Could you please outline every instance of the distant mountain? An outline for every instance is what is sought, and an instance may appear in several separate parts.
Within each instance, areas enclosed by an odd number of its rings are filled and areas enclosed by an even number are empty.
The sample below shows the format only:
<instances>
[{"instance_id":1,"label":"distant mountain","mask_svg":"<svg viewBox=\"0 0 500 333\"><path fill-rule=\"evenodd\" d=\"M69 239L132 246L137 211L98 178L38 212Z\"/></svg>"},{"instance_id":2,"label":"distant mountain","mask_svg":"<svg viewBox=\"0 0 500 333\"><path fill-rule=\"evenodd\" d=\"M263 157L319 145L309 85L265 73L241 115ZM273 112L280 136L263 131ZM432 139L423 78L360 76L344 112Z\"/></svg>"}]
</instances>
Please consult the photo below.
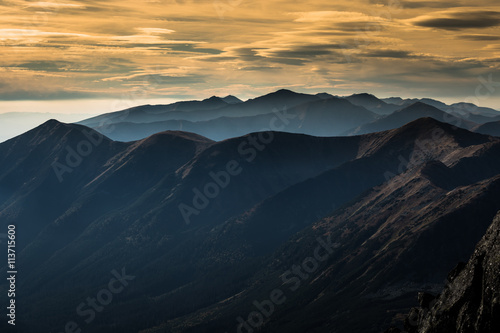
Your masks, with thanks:
<instances>
[{"instance_id":1,"label":"distant mountain","mask_svg":"<svg viewBox=\"0 0 500 333\"><path fill-rule=\"evenodd\" d=\"M479 107L471 103L465 103L461 102L463 103L456 103L449 106L449 111L452 111L456 113L468 113L487 116L496 117L500 116L500 111L490 108L483 107Z\"/></svg>"},{"instance_id":2,"label":"distant mountain","mask_svg":"<svg viewBox=\"0 0 500 333\"><path fill-rule=\"evenodd\" d=\"M279 112L286 112L298 115L299 119L289 122L283 131L320 136L330 136L360 134L396 128L416 119L429 116L437 119L456 123L465 128L471 129L476 125L500 120L500 113L495 110L477 107L472 104L460 103L448 105L436 100L426 98L420 99L411 99L391 98L383 100L373 95L364 93L340 98L327 93L319 93L314 95L298 93L286 89L282 89L244 102L231 95L222 98L214 96L201 101L193 101L179 102L167 105L146 105L102 115L79 122L79 124L91 127L115 140L128 142L141 139L158 132L170 130L194 132L214 140L221 140L271 128L270 124ZM415 112L413 104L434 106L435 110ZM328 110L320 106L322 101L329 101L324 104L333 109ZM319 114L326 119L316 120ZM350 103L341 104L340 99ZM448 114L436 112L440 110ZM374 122L378 118L382 118L378 122Z\"/></svg>"},{"instance_id":3,"label":"distant mountain","mask_svg":"<svg viewBox=\"0 0 500 333\"><path fill-rule=\"evenodd\" d=\"M396 97L381 99L387 103L405 107L417 102L421 102L435 107L443 111L473 122L480 123L480 124L497 120L500 120L500 111L484 107L479 107L471 103L457 103L449 105L436 100L427 98L417 99L404 99Z\"/></svg>"},{"instance_id":4,"label":"distant mountain","mask_svg":"<svg viewBox=\"0 0 500 333\"><path fill-rule=\"evenodd\" d=\"M175 131L161 132L142 140L126 143L116 142L85 126L63 124L53 120L0 145L0 229L14 223L19 236L17 247L19 272L17 301L22 304L24 317L18 319L18 332L61 331L70 319L87 332L218 332L244 330L253 311L260 311L263 323L248 327L265 332L350 332L381 332L393 319L415 305L414 294L423 289L440 291L447 271L459 260L466 260L500 207L500 138L473 133L426 117L392 130L351 137L322 137L266 131L215 142L197 134ZM343 99L333 98L302 103L294 108L298 116L289 121L305 128L324 122L332 126L343 116L372 117L370 112ZM75 310L80 303L104 290L117 271L134 278L89 322ZM0 281L0 294L8 291L7 280Z\"/></svg>"},{"instance_id":5,"label":"distant mountain","mask_svg":"<svg viewBox=\"0 0 500 333\"><path fill-rule=\"evenodd\" d=\"M400 97L391 97L389 98L382 98L381 100L389 104L394 104L400 106L401 106L406 102L404 102L405 100Z\"/></svg>"},{"instance_id":6,"label":"distant mountain","mask_svg":"<svg viewBox=\"0 0 500 333\"><path fill-rule=\"evenodd\" d=\"M411 333L428 333L451 332L463 333L467 332L480 333L492 333L500 331L500 310L498 306L500 278L498 271L500 264L500 214L498 214L484 236L478 244L468 263L459 263L448 276L448 282L442 294L436 296L431 294L422 292L419 296L420 307L412 309L405 321L405 331ZM390 332L395 333L402 331L394 327Z\"/></svg>"},{"instance_id":7,"label":"distant mountain","mask_svg":"<svg viewBox=\"0 0 500 333\"><path fill-rule=\"evenodd\" d=\"M423 117L431 117L436 120L446 122L462 128L471 129L478 125L477 124L447 113L441 110L422 102L416 102L389 115L376 120L370 123L365 124L352 130L346 132L346 134L352 135L356 135L370 133L392 129L400 127L407 123Z\"/></svg>"},{"instance_id":8,"label":"distant mountain","mask_svg":"<svg viewBox=\"0 0 500 333\"><path fill-rule=\"evenodd\" d=\"M367 109L380 115L387 115L392 113L401 107L391 104L389 104L371 94L364 93L362 94L355 94L344 98L350 102L355 105L361 106Z\"/></svg>"},{"instance_id":9,"label":"distant mountain","mask_svg":"<svg viewBox=\"0 0 500 333\"><path fill-rule=\"evenodd\" d=\"M393 97L389 98L384 98L381 100L387 103L397 105L401 107L404 107L409 106L417 102L421 102L427 104L444 111L449 107L448 105L440 101L433 99L428 98L424 98L418 99L419 98L407 99L403 99L399 97Z\"/></svg>"},{"instance_id":10,"label":"distant mountain","mask_svg":"<svg viewBox=\"0 0 500 333\"><path fill-rule=\"evenodd\" d=\"M359 126L376 119L377 115L361 107L353 105L344 99L332 97L328 99L321 99L301 104L292 108L276 109L271 113L242 117L222 117L210 120L195 122L180 120L172 120L159 122L143 123L124 122L113 124L110 131L110 124L94 128L115 140L124 141L138 140L158 132L168 130L179 130L197 133L217 141L239 136L254 132L271 129L293 133L297 133L321 136L338 136L348 128Z\"/></svg>"},{"instance_id":11,"label":"distant mountain","mask_svg":"<svg viewBox=\"0 0 500 333\"><path fill-rule=\"evenodd\" d=\"M222 98L213 96L209 98L201 101L184 101L166 105L147 105L135 107L128 109L104 114L84 120L78 123L79 124L91 127L108 126L112 124L122 122L145 123L177 119L188 120L193 119L210 119L215 118L219 115L209 113L211 111L226 107L236 103L231 103L227 102ZM234 102L234 98L228 96L230 101Z\"/></svg>"},{"instance_id":12,"label":"distant mountain","mask_svg":"<svg viewBox=\"0 0 500 333\"><path fill-rule=\"evenodd\" d=\"M479 124L483 124L496 121L500 121L500 112L489 108L482 108L470 103L457 103L446 107L444 111L462 118Z\"/></svg>"},{"instance_id":13,"label":"distant mountain","mask_svg":"<svg viewBox=\"0 0 500 333\"><path fill-rule=\"evenodd\" d=\"M338 97L339 96L335 96L327 93L317 93L316 96L320 97L322 99L329 99L334 97Z\"/></svg>"},{"instance_id":14,"label":"distant mountain","mask_svg":"<svg viewBox=\"0 0 500 333\"><path fill-rule=\"evenodd\" d=\"M500 121L496 121L492 122L486 123L479 125L474 128L474 132L475 132L487 135L500 136Z\"/></svg>"},{"instance_id":15,"label":"distant mountain","mask_svg":"<svg viewBox=\"0 0 500 333\"><path fill-rule=\"evenodd\" d=\"M136 107L129 109L105 114L79 122L79 124L95 128L120 123L148 123L172 120L196 122L212 120L221 117L245 117L271 113L275 110L281 110L284 108L290 108L308 102L320 100L320 97L314 95L302 94L283 89L272 93L242 102L234 96L227 96L223 98L214 96L210 98L200 101L193 101L179 102L167 105L148 105Z\"/></svg>"}]
</instances>

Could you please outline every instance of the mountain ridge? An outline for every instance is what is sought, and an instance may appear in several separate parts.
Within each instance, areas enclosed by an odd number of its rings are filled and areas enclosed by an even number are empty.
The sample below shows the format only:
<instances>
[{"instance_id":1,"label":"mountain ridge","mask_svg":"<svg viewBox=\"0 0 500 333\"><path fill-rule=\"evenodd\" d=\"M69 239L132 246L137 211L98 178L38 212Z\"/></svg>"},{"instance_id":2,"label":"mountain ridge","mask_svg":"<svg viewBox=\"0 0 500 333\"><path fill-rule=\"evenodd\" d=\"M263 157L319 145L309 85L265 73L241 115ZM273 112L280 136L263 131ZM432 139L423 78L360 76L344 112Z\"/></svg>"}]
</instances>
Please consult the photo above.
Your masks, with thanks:
<instances>
[{"instance_id":1,"label":"mountain ridge","mask_svg":"<svg viewBox=\"0 0 500 333\"><path fill-rule=\"evenodd\" d=\"M275 131L255 132L217 142L197 134L175 131L160 132L141 140L124 143L113 141L84 126L63 124L53 120L21 136L0 145L0 155L9 161L0 165L0 225L15 224L19 234L19 268L29 274L19 280L19 298L38 327L45 331L58 330L74 313L73 299L85 299L87 293L108 282L109 270L123 267L138 279L109 306L109 314L85 329L94 332L116 329L125 332L185 331L200 332L237 329L237 319L255 311L253 302L265 300L273 289L290 290L293 275L287 272L308 258L321 240L335 245L335 250L300 282L298 290L285 294L288 300L258 327L263 331L283 332L328 331L334 326L339 332L379 332L398 316L414 306L414 293L423 289L439 291L447 273L457 261L466 259L500 207L497 198L500 194L500 138L474 133L427 116L386 131L347 137L319 137ZM320 106L351 103L337 98L317 99L318 118L296 117L290 120L303 126L325 118ZM72 168L59 179L53 163ZM310 103L296 106L297 116L309 110ZM352 108L373 117L365 108ZM118 313L129 313L117 322ZM61 307L61 312L51 312L55 306ZM417 104L415 111L429 106ZM0 293L8 286L0 282Z\"/></svg>"}]
</instances>

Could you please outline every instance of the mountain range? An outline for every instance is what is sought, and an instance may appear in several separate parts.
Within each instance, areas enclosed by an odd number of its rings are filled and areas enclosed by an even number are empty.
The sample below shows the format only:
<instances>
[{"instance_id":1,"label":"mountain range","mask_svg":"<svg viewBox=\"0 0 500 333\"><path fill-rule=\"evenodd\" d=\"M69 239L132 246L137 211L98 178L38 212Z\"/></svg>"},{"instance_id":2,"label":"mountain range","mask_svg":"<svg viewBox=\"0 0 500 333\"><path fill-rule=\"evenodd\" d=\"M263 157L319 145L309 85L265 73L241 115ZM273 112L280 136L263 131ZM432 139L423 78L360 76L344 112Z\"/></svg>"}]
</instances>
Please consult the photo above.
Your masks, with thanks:
<instances>
[{"instance_id":1,"label":"mountain range","mask_svg":"<svg viewBox=\"0 0 500 333\"><path fill-rule=\"evenodd\" d=\"M411 121L424 117L432 117L437 120L454 124L456 126L471 130L483 126L480 133L493 135L497 134L495 123L500 121L500 111L464 103L449 105L430 99L409 99L393 98L382 100L370 94L358 94L342 97L321 93L315 95L298 93L283 89L244 102L231 95L223 98L214 96L205 100L180 102L168 105L147 105L101 115L78 123L90 127L115 140L126 142L143 139L155 133L167 130L186 131L196 133L216 141L220 141L258 131L273 130L318 136L332 136L361 134L397 128ZM287 122L276 125L276 117L281 119L286 115Z\"/></svg>"},{"instance_id":2,"label":"mountain range","mask_svg":"<svg viewBox=\"0 0 500 333\"><path fill-rule=\"evenodd\" d=\"M116 126L110 133L118 136L125 118L159 120L173 112L206 114L204 121L190 122L197 133L181 131L161 131L136 141L118 142L83 124L65 124L53 119L0 145L0 229L15 224L19 274L17 300L19 307L18 332L60 332L78 328L90 332L381 332L392 325L402 326L408 313L418 308L417 292L441 293L449 271L469 258L487 231L500 208L500 137L471 132L478 125L419 101L389 113L390 102L371 107L358 105L365 95L349 99L332 96L298 94L284 90L245 102L229 97L175 105L165 112L154 106L136 108L109 116L83 121L92 127ZM213 127L212 136L224 128L234 137L216 141L201 134ZM234 135L246 131L237 124L261 126L264 131ZM349 130L351 136L332 137L329 133ZM5 280L0 283L0 293L5 294L10 286ZM121 281L123 288L117 290L111 281ZM315 131L317 136L289 132Z\"/></svg>"}]
</instances>

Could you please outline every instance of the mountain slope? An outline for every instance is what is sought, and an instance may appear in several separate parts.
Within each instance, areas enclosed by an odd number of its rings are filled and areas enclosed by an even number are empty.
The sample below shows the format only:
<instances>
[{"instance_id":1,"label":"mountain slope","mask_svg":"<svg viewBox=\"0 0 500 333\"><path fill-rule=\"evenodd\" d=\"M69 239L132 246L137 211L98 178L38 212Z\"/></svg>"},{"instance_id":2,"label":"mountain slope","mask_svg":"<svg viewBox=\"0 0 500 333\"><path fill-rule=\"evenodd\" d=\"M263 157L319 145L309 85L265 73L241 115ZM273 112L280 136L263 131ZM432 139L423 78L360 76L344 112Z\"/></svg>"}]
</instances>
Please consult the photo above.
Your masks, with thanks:
<instances>
[{"instance_id":1,"label":"mountain slope","mask_svg":"<svg viewBox=\"0 0 500 333\"><path fill-rule=\"evenodd\" d=\"M68 147L77 147L88 139L83 132L96 133L80 125L67 125L52 121L28 133L0 145L2 160L0 187L5 193L5 202L0 212L2 228L11 223L18 225L20 258L18 266L31 274L19 280L20 292L17 298L27 305L26 312L37 316L36 326L40 329L56 329L62 319L72 316L71 300L85 298L81 291L68 289L68 281L92 289L97 281L105 282L111 267L122 266L142 274L147 290L137 286L138 294L130 298L135 306L141 304L144 293L158 296L186 284L193 283L209 274L215 274L228 266L200 264L191 255L212 226L240 213L266 198L295 183L311 177L355 157L358 138L318 138L282 133L261 133L216 143L194 134L173 132L160 133L143 140L126 144L113 142L106 138L69 173L65 174L61 183L51 167L54 161L64 162ZM218 196L210 198L209 203L186 222L179 208L181 203L195 208L196 189L205 192L206 184L226 183L220 186ZM209 293L170 312L160 306L170 299L160 301L154 316L179 314L212 299ZM139 311L120 326L130 330L145 325L140 319L146 314ZM233 289L224 290L224 278L210 284L214 290L221 289L217 297L222 297ZM47 306L41 306L46 300L43 294L52 289L54 296ZM66 310L59 314L51 310L56 303L65 304ZM244 274L252 267L251 261L245 261ZM241 170L227 180L226 172ZM150 272L160 269L162 279ZM227 278L238 280L237 274ZM117 303L118 309L128 305ZM143 258L155 258L145 263ZM213 272L207 268L214 266Z\"/></svg>"},{"instance_id":2,"label":"mountain slope","mask_svg":"<svg viewBox=\"0 0 500 333\"><path fill-rule=\"evenodd\" d=\"M500 121L493 121L495 122L490 122L479 125L474 128L474 132L483 134L488 135L496 136L500 136Z\"/></svg>"},{"instance_id":3,"label":"mountain slope","mask_svg":"<svg viewBox=\"0 0 500 333\"><path fill-rule=\"evenodd\" d=\"M287 301L274 309L273 313L257 328L264 332L298 332L311 331L326 332L334 328L339 332L381 332L397 311L403 311L413 305L415 290L430 289L439 290L448 270L459 260L466 258L486 229L491 218L500 207L495 197L500 194L500 173L499 143L430 119L424 119L400 129L366 137L367 142L376 142L376 146L360 150L364 156L310 180L289 188L215 230L207 245L211 249L216 242L231 253L262 254L268 248L277 250L265 266L251 278L246 287L233 296L230 303L222 302L146 332L159 332L163 330L199 332L212 329L234 331L239 324L234 318L243 317L256 310L252 300L263 301L269 299L272 289L279 289L285 292ZM407 143L428 140L437 129L444 132L439 145L428 144L428 161L418 159L398 176L393 176L370 190L352 193L360 185L341 168L358 175L359 183L371 188L366 178L392 149L396 160L419 154L419 148L405 148ZM321 267L308 271L296 290L289 290L294 284L291 274L283 281L283 273L312 255L319 238L335 244L335 250ZM470 173L470 165L488 165L489 169ZM275 246L303 227L307 228L278 248ZM348 187L331 177L337 172L341 173ZM310 227L306 226L322 214L328 216ZM372 168L363 171L355 166L358 161ZM381 165L382 170L392 163L388 161ZM218 258L222 253L215 251L211 255Z\"/></svg>"},{"instance_id":4,"label":"mountain slope","mask_svg":"<svg viewBox=\"0 0 500 333\"><path fill-rule=\"evenodd\" d=\"M365 93L363 94L354 94L350 96L344 98L350 102L355 105L361 106L371 111L380 115L388 115L401 108L397 105L387 103L370 94Z\"/></svg>"},{"instance_id":5,"label":"mountain slope","mask_svg":"<svg viewBox=\"0 0 500 333\"><path fill-rule=\"evenodd\" d=\"M494 109L484 107L480 107L471 103L456 103L449 105L436 100L427 98L417 99L402 99L398 97L394 97L382 99L385 103L397 105L401 107L406 107L417 102L421 102L435 107L443 111L473 122L480 123L480 124L497 120L496 118L500 116L500 112Z\"/></svg>"},{"instance_id":6,"label":"mountain slope","mask_svg":"<svg viewBox=\"0 0 500 333\"><path fill-rule=\"evenodd\" d=\"M448 123L462 128L471 129L478 125L471 122L447 113L427 104L421 102L417 102L413 104L384 117L349 131L347 133L351 135L356 135L387 130L400 127L407 123L423 117L431 117L436 120Z\"/></svg>"},{"instance_id":7,"label":"mountain slope","mask_svg":"<svg viewBox=\"0 0 500 333\"><path fill-rule=\"evenodd\" d=\"M120 122L146 123L150 122L170 120L174 119L193 120L203 116L208 117L216 117L216 115L210 116L210 112L236 103L231 103L227 102L222 98L213 96L201 101L184 101L166 105L147 105L139 106L124 110L104 114L81 121L78 124L84 125L89 127L108 126L115 123ZM235 101L228 96L230 100Z\"/></svg>"},{"instance_id":8,"label":"mountain slope","mask_svg":"<svg viewBox=\"0 0 500 333\"><path fill-rule=\"evenodd\" d=\"M397 313L403 313L413 306L414 292L423 288L439 289L450 264L466 258L486 229L492 216L500 209L500 139L471 132L425 117L397 129L360 136L331 138L276 132L261 132L216 142L192 133L163 132L137 142L121 143L104 138L60 183L52 167L55 161L64 163L69 147L78 147L98 134L82 126L62 124L54 121L0 145L0 189L7 189L0 211L0 228L11 222L20 227L19 268L18 299L28 320L19 318L19 332L60 331L71 318L87 332L134 332L143 331L194 332L237 331L239 317L246 318L276 287L286 292L286 299L257 328L262 331L286 332L380 332ZM89 324L74 312L79 303L108 285L112 270L123 270L136 278ZM307 116L290 119L305 127L336 112L330 105L352 105L348 101L331 98L296 107ZM287 272L311 257L322 242L326 244L318 254L322 259L302 277ZM310 105L317 103L318 118L311 117ZM28 204L36 198L44 199L43 207ZM352 106L352 110L370 116L365 109ZM7 282L0 282L0 293L6 292Z\"/></svg>"}]
</instances>

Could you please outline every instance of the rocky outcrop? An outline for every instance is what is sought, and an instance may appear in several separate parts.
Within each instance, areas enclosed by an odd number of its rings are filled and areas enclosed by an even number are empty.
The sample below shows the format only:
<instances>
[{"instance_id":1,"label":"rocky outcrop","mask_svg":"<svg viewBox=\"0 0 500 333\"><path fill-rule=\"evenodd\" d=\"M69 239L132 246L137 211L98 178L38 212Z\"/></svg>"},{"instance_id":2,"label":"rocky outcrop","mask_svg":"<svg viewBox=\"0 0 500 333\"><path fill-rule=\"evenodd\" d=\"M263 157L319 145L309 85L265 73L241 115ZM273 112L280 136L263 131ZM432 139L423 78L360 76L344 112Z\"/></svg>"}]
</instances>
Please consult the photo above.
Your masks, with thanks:
<instances>
[{"instance_id":1,"label":"rocky outcrop","mask_svg":"<svg viewBox=\"0 0 500 333\"><path fill-rule=\"evenodd\" d=\"M413 308L405 321L405 331L409 333L487 333L500 332L500 213L499 213L483 238L479 243L467 264L459 264L448 276L448 282L441 295L434 297L429 294L419 293L420 308ZM402 332L397 329L391 328L388 332Z\"/></svg>"}]
</instances>

